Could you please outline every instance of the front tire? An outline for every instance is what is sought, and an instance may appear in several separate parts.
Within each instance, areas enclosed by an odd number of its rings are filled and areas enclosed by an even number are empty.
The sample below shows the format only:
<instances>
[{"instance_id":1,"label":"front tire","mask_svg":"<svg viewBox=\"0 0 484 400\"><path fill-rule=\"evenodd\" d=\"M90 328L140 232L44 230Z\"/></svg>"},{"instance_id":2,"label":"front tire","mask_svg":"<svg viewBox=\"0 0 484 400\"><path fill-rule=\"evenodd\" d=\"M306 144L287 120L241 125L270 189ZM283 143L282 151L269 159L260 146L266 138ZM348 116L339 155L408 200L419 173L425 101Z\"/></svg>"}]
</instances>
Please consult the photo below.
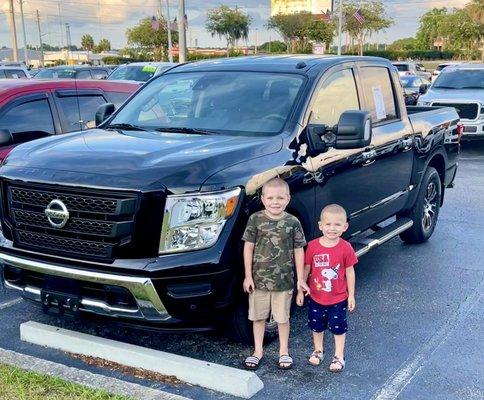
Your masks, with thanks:
<instances>
[{"instance_id":1,"label":"front tire","mask_svg":"<svg viewBox=\"0 0 484 400\"><path fill-rule=\"evenodd\" d=\"M400 238L405 242L411 244L423 243L429 239L433 233L437 222L440 209L442 188L440 178L436 169L432 167L428 167L425 173L420 186L416 201L412 209L408 212L401 215L410 218L413 222L413 226L409 229L400 234Z\"/></svg>"}]
</instances>

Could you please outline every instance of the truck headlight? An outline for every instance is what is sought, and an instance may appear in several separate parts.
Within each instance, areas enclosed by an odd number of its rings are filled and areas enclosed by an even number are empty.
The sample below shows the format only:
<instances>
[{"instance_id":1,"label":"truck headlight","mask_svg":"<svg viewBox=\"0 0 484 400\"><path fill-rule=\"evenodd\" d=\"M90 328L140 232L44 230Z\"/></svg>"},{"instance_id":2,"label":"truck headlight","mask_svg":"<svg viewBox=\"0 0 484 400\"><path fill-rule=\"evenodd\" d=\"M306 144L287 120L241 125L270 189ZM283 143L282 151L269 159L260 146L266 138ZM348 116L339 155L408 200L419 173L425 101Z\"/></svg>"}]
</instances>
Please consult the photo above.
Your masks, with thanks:
<instances>
[{"instance_id":1,"label":"truck headlight","mask_svg":"<svg viewBox=\"0 0 484 400\"><path fill-rule=\"evenodd\" d=\"M207 248L215 244L226 221L234 214L240 196L241 188L236 188L225 191L194 194L168 196L166 202L159 248L159 254L194 250Z\"/></svg>"}]
</instances>

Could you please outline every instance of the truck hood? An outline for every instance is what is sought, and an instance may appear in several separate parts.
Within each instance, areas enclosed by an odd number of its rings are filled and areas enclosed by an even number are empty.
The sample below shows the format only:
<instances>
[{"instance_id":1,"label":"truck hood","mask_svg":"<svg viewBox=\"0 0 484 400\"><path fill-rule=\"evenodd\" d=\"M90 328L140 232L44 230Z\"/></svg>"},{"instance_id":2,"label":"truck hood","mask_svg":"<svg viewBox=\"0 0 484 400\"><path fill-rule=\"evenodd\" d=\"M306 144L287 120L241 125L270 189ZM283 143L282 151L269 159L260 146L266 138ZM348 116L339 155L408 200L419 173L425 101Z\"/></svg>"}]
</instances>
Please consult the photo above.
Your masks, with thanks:
<instances>
[{"instance_id":1,"label":"truck hood","mask_svg":"<svg viewBox=\"0 0 484 400\"><path fill-rule=\"evenodd\" d=\"M187 134L166 132L122 131L94 129L88 131L52 137L26 143L15 148L10 154L0 169L0 174L6 178L71 185L143 190L157 190L165 187L170 191L176 193L199 190L204 181L215 173L238 163L277 152L282 148L282 137L269 137L257 138L241 136Z\"/></svg>"},{"instance_id":2,"label":"truck hood","mask_svg":"<svg viewBox=\"0 0 484 400\"><path fill-rule=\"evenodd\" d=\"M468 89L441 89L431 88L426 94L420 97L420 101L430 101L434 102L438 101L457 102L463 101L468 102L479 102L484 105L484 90Z\"/></svg>"}]
</instances>

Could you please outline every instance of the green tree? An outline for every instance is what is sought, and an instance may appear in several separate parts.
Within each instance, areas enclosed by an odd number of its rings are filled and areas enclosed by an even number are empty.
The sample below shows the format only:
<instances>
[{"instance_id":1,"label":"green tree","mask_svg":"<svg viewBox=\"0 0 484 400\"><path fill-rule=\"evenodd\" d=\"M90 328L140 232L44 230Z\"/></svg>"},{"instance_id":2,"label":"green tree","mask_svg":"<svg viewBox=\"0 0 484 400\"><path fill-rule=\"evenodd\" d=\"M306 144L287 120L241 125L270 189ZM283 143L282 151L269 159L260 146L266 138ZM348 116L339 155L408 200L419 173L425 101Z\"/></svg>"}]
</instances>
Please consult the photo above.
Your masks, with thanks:
<instances>
[{"instance_id":1,"label":"green tree","mask_svg":"<svg viewBox=\"0 0 484 400\"><path fill-rule=\"evenodd\" d=\"M311 20L306 28L306 36L311 40L318 42L325 43L327 49L331 43L335 35L336 27L336 21Z\"/></svg>"},{"instance_id":2,"label":"green tree","mask_svg":"<svg viewBox=\"0 0 484 400\"><path fill-rule=\"evenodd\" d=\"M468 14L473 21L478 24L479 28L479 36L478 44L481 50L481 61L484 61L484 1L480 0L474 0L467 5L464 9Z\"/></svg>"},{"instance_id":3,"label":"green tree","mask_svg":"<svg viewBox=\"0 0 484 400\"><path fill-rule=\"evenodd\" d=\"M420 24L416 36L419 49L424 50L433 49L435 40L440 37L444 37L445 35L446 20L448 15L446 8L435 8L420 17Z\"/></svg>"},{"instance_id":4,"label":"green tree","mask_svg":"<svg viewBox=\"0 0 484 400\"><path fill-rule=\"evenodd\" d=\"M213 36L217 35L220 37L225 37L227 44L227 57L229 56L230 48L235 46L238 39L248 39L249 28L252 18L236 7L233 9L222 4L220 7L208 10L207 13L206 29Z\"/></svg>"},{"instance_id":5,"label":"green tree","mask_svg":"<svg viewBox=\"0 0 484 400\"><path fill-rule=\"evenodd\" d=\"M315 17L310 12L300 12L292 14L278 14L268 19L267 28L277 30L287 44L287 52L294 52L297 45L299 44L299 47L304 47L304 43L307 39L308 27Z\"/></svg>"},{"instance_id":6,"label":"green tree","mask_svg":"<svg viewBox=\"0 0 484 400\"><path fill-rule=\"evenodd\" d=\"M108 51L111 50L111 45L109 40L104 38L99 41L99 43L95 47L95 51L96 53L100 53L104 51Z\"/></svg>"},{"instance_id":7,"label":"green tree","mask_svg":"<svg viewBox=\"0 0 484 400\"><path fill-rule=\"evenodd\" d=\"M260 47L259 45L259 49L261 52L274 53L282 53L287 51L287 46L285 43L281 41L275 40L276 41L267 42L263 43Z\"/></svg>"},{"instance_id":8,"label":"green tree","mask_svg":"<svg viewBox=\"0 0 484 400\"><path fill-rule=\"evenodd\" d=\"M128 45L135 48L132 49L132 54L143 58L151 56L152 59L161 60L166 59L167 55L168 38L166 26L166 22L162 17L159 21L158 28L157 26L153 27L152 20L151 18L143 18L134 28L127 29L126 33ZM173 31L172 38L173 43L178 43L178 34Z\"/></svg>"},{"instance_id":9,"label":"green tree","mask_svg":"<svg viewBox=\"0 0 484 400\"><path fill-rule=\"evenodd\" d=\"M380 31L391 26L393 24L393 20L385 15L385 10L383 4L379 1L370 0L360 1L352 0L351 2L344 5L345 20L344 30L357 40L359 49L359 54L363 56L363 47L366 38L372 34ZM364 18L363 24L361 23L353 16L358 9L359 9Z\"/></svg>"},{"instance_id":10,"label":"green tree","mask_svg":"<svg viewBox=\"0 0 484 400\"><path fill-rule=\"evenodd\" d=\"M87 34L84 34L81 39L81 47L85 50L87 51L87 57L89 60L89 52L93 50L94 48L94 41L91 35Z\"/></svg>"},{"instance_id":11,"label":"green tree","mask_svg":"<svg viewBox=\"0 0 484 400\"><path fill-rule=\"evenodd\" d=\"M469 57L472 52L478 50L482 39L482 25L472 19L466 10L462 9L460 10L456 10L452 13L446 16L442 29L447 40L446 48L452 50L461 50L464 54L465 57Z\"/></svg>"},{"instance_id":12,"label":"green tree","mask_svg":"<svg viewBox=\"0 0 484 400\"><path fill-rule=\"evenodd\" d=\"M411 38L407 38L399 39L390 44L387 49L390 51L402 51L417 50L418 48L418 43L416 38L410 37Z\"/></svg>"}]
</instances>

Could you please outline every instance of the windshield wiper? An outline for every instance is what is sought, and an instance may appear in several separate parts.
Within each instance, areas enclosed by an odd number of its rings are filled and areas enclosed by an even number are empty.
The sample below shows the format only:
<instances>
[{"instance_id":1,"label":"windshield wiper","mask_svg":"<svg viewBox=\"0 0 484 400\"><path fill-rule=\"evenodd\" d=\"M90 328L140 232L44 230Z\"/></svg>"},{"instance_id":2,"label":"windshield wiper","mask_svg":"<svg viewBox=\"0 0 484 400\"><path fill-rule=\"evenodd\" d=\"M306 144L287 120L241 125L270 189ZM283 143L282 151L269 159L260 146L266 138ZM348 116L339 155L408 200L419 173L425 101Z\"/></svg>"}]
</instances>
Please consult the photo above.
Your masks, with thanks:
<instances>
[{"instance_id":1,"label":"windshield wiper","mask_svg":"<svg viewBox=\"0 0 484 400\"><path fill-rule=\"evenodd\" d=\"M482 86L463 86L465 87L461 87L461 89L484 89Z\"/></svg>"},{"instance_id":2,"label":"windshield wiper","mask_svg":"<svg viewBox=\"0 0 484 400\"><path fill-rule=\"evenodd\" d=\"M143 127L127 123L119 123L115 124L111 124L106 127L106 129L112 128L113 129L132 130L142 131L146 131L147 129Z\"/></svg>"},{"instance_id":3,"label":"windshield wiper","mask_svg":"<svg viewBox=\"0 0 484 400\"><path fill-rule=\"evenodd\" d=\"M457 87L443 86L434 86L435 89L441 89L439 88L446 89L458 89Z\"/></svg>"},{"instance_id":4,"label":"windshield wiper","mask_svg":"<svg viewBox=\"0 0 484 400\"><path fill-rule=\"evenodd\" d=\"M153 129L159 132L175 132L182 133L195 134L210 135L218 133L214 131L213 131L194 128L182 127L162 127L164 128L159 128Z\"/></svg>"}]
</instances>

